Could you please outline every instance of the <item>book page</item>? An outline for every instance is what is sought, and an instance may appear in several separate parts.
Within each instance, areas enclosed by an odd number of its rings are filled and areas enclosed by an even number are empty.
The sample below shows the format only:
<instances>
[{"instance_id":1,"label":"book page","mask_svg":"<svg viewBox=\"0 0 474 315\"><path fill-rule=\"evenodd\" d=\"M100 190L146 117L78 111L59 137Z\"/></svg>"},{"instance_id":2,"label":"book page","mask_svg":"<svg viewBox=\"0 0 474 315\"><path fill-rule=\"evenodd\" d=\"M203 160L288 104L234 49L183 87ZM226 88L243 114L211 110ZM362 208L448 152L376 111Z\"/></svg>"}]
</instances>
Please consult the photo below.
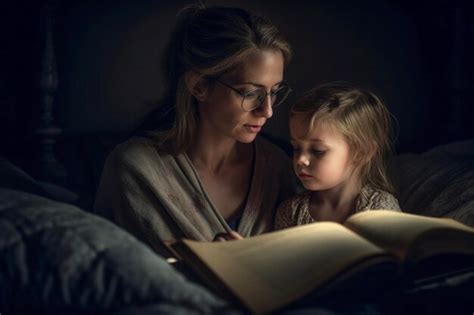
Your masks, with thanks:
<instances>
[{"instance_id":1,"label":"book page","mask_svg":"<svg viewBox=\"0 0 474 315\"><path fill-rule=\"evenodd\" d=\"M437 218L385 210L372 210L355 214L348 219L344 225L353 231L395 255L404 261L409 256L414 260L421 259L436 254L449 251L456 252L474 253L474 229L460 223L454 220L445 218Z\"/></svg>"},{"instance_id":2,"label":"book page","mask_svg":"<svg viewBox=\"0 0 474 315\"><path fill-rule=\"evenodd\" d=\"M375 260L383 258L391 260L384 251L337 223L321 222L287 229L237 241L210 243L198 242L186 240L183 241L249 309L257 313L267 312L287 304L326 283L341 273L371 258Z\"/></svg>"}]
</instances>

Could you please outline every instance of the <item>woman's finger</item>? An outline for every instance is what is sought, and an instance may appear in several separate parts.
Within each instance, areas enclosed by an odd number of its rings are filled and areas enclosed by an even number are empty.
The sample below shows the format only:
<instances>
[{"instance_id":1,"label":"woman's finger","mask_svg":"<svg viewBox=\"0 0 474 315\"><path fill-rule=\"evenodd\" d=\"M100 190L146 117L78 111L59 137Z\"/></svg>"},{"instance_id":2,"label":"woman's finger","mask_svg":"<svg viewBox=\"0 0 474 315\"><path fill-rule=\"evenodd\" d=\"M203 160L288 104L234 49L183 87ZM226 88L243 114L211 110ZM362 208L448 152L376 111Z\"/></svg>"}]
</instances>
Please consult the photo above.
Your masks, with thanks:
<instances>
[{"instance_id":1,"label":"woman's finger","mask_svg":"<svg viewBox=\"0 0 474 315\"><path fill-rule=\"evenodd\" d=\"M226 241L227 240L226 235L228 233L217 233L214 238L213 240L214 242L219 241L219 242L224 241Z\"/></svg>"},{"instance_id":2,"label":"woman's finger","mask_svg":"<svg viewBox=\"0 0 474 315\"><path fill-rule=\"evenodd\" d=\"M228 234L230 238L229 240L240 240L244 239L239 233L235 231L232 231L228 233Z\"/></svg>"}]
</instances>

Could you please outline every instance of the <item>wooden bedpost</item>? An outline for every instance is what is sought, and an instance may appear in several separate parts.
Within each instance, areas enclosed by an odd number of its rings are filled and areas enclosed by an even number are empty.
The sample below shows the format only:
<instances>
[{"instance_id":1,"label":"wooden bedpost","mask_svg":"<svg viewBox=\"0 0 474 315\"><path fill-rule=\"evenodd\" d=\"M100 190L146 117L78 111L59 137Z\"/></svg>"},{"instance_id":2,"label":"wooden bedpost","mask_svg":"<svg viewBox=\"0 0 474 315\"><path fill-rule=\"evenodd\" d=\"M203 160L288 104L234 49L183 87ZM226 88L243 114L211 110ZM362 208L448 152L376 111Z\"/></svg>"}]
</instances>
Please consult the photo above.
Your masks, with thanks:
<instances>
[{"instance_id":1,"label":"wooden bedpost","mask_svg":"<svg viewBox=\"0 0 474 315\"><path fill-rule=\"evenodd\" d=\"M58 78L53 39L54 12L57 7L57 3L48 0L44 7L42 20L43 39L40 80L41 107L39 121L34 131L38 138L40 143L39 152L36 158L36 177L41 180L55 183L64 184L66 177L66 173L65 169L58 161L55 154L55 145L58 138L62 133L62 130L54 124L54 100L58 85Z\"/></svg>"}]
</instances>

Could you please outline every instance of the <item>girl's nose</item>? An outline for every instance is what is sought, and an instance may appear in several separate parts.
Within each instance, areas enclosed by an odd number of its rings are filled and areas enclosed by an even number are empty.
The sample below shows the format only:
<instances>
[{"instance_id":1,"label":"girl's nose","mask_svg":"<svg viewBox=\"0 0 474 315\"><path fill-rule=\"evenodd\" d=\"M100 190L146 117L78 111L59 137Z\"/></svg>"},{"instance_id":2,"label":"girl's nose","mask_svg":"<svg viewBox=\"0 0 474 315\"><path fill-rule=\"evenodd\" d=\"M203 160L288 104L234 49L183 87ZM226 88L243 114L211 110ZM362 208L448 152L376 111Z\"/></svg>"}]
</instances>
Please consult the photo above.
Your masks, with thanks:
<instances>
[{"instance_id":1,"label":"girl's nose","mask_svg":"<svg viewBox=\"0 0 474 315\"><path fill-rule=\"evenodd\" d=\"M297 165L308 167L310 163L309 159L308 159L307 155L299 153L300 154L296 154L295 152L295 159L297 163Z\"/></svg>"}]
</instances>

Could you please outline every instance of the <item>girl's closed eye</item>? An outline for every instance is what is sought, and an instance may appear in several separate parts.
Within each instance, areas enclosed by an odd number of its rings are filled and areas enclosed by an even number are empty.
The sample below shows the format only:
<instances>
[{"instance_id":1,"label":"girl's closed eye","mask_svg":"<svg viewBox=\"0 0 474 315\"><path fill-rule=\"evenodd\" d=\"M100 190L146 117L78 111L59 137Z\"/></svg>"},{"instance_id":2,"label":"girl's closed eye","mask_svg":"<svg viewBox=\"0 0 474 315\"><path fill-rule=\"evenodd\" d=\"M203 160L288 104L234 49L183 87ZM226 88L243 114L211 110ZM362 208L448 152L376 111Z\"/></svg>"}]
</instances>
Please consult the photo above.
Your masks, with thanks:
<instances>
[{"instance_id":1,"label":"girl's closed eye","mask_svg":"<svg viewBox=\"0 0 474 315\"><path fill-rule=\"evenodd\" d=\"M323 156L326 152L326 150L318 149L311 149L311 153L316 156Z\"/></svg>"}]
</instances>

